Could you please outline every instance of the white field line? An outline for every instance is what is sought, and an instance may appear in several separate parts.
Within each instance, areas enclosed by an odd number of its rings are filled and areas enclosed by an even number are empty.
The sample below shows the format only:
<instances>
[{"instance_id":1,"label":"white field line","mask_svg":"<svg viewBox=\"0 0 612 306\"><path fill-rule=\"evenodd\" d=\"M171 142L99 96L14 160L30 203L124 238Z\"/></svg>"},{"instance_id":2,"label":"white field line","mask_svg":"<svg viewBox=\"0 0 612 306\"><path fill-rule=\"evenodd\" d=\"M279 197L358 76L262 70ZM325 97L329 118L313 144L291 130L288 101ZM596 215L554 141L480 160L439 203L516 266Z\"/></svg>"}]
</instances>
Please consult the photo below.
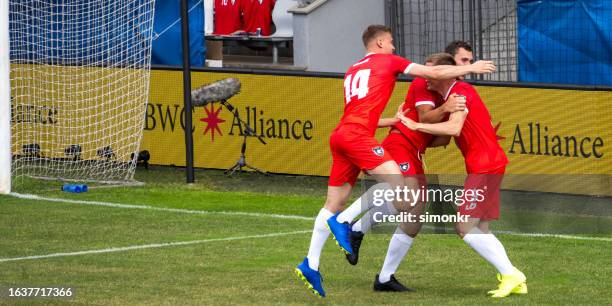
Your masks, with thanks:
<instances>
[{"instance_id":1,"label":"white field line","mask_svg":"<svg viewBox=\"0 0 612 306\"><path fill-rule=\"evenodd\" d=\"M537 237L554 238L574 240L584 240L597 241L612 242L612 238L603 237L599 237L579 236L558 234L538 233L523 233L512 231L496 230L491 231L495 234L502 234L516 236ZM435 230L434 226L425 225L422 227L431 230Z\"/></svg>"},{"instance_id":2,"label":"white field line","mask_svg":"<svg viewBox=\"0 0 612 306\"><path fill-rule=\"evenodd\" d=\"M41 255L7 258L0 258L0 263L7 262L42 259L60 257L77 256L95 254L113 253L130 251L135 250L161 248L181 246L201 244L213 242L226 241L269 238L307 233L312 232L309 230L302 231L278 233L264 234L259 235L243 236L220 238L188 241L174 242L141 245L137 245L122 247L117 247L102 249L79 251L74 252L56 253Z\"/></svg>"},{"instance_id":3,"label":"white field line","mask_svg":"<svg viewBox=\"0 0 612 306\"><path fill-rule=\"evenodd\" d=\"M262 217L283 219L304 220L313 221L314 217L309 217L294 215L270 214L242 212L220 211L204 211L156 207L145 205L138 205L114 203L107 202L74 200L58 198L51 198L28 194L11 193L10 195L18 198L34 200L85 205L102 206L115 208L134 209L140 209L191 214L204 214L202 215L215 214L240 216L257 217ZM535 233L522 233L510 231L493 231L496 233L519 236L553 238L575 240L580 240L599 241L612 242L612 238L601 237L578 236L557 234ZM424 226L428 228L431 226Z\"/></svg>"},{"instance_id":4,"label":"white field line","mask_svg":"<svg viewBox=\"0 0 612 306\"><path fill-rule=\"evenodd\" d=\"M612 238L602 237L577 236L573 235L556 234L536 233L523 233L511 231L493 231L494 233L499 234L504 234L518 236L536 237L559 238L561 239L580 240L599 241L612 242Z\"/></svg>"},{"instance_id":5,"label":"white field line","mask_svg":"<svg viewBox=\"0 0 612 306\"><path fill-rule=\"evenodd\" d=\"M313 221L314 217L309 217L294 215L271 214L244 212L214 211L205 211L181 209L157 207L146 205L137 205L116 203L95 201L72 200L70 199L54 198L42 197L37 195L27 194L11 193L10 195L18 198L30 200L54 202L76 204L84 205L101 206L116 208L133 209L139 209L159 211L179 213L208 215L213 214L238 216L263 217L282 219L304 220Z\"/></svg>"}]
</instances>

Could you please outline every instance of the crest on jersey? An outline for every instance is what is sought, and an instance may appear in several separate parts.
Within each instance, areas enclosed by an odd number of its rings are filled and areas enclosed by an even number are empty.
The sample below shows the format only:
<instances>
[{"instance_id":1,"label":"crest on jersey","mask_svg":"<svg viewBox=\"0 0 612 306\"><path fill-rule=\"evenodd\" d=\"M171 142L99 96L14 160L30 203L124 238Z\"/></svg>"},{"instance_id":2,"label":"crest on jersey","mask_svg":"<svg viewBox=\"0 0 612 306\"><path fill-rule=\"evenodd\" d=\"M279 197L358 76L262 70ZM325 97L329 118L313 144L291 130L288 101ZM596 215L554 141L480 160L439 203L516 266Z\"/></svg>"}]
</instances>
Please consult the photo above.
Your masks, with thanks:
<instances>
[{"instance_id":1,"label":"crest on jersey","mask_svg":"<svg viewBox=\"0 0 612 306\"><path fill-rule=\"evenodd\" d=\"M382 147L378 146L373 148L372 147L372 151L378 156L382 157L384 154L384 149Z\"/></svg>"},{"instance_id":2,"label":"crest on jersey","mask_svg":"<svg viewBox=\"0 0 612 306\"><path fill-rule=\"evenodd\" d=\"M410 168L410 164L407 162L403 163L400 163L399 166L401 171L404 172L408 171Z\"/></svg>"}]
</instances>

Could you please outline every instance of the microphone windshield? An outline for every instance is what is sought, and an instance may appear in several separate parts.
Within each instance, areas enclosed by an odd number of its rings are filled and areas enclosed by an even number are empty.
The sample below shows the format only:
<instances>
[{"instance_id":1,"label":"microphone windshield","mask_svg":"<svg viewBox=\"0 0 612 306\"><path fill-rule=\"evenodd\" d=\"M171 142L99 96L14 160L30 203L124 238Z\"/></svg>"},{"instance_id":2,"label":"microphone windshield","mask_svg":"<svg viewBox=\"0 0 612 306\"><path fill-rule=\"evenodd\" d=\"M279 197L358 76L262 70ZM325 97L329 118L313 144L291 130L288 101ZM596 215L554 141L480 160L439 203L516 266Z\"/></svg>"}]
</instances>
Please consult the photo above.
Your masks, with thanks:
<instances>
[{"instance_id":1,"label":"microphone windshield","mask_svg":"<svg viewBox=\"0 0 612 306\"><path fill-rule=\"evenodd\" d=\"M221 80L205 85L191 91L191 93L193 106L204 106L210 103L218 102L223 100L227 100L236 94L240 92L241 84L239 80L235 78L228 78Z\"/></svg>"}]
</instances>

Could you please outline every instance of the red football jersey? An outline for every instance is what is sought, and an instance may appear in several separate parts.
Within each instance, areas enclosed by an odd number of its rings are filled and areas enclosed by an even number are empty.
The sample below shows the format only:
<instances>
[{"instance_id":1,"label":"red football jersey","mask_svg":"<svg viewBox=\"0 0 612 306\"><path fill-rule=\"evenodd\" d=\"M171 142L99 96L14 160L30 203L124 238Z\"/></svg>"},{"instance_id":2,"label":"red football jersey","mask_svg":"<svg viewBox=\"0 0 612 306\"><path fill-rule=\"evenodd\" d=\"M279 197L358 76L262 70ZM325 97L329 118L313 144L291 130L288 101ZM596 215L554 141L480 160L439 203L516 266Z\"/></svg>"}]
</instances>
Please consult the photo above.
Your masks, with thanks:
<instances>
[{"instance_id":1,"label":"red football jersey","mask_svg":"<svg viewBox=\"0 0 612 306\"><path fill-rule=\"evenodd\" d=\"M458 81L453 84L444 98L447 99L450 94L454 93L466 97L466 107L467 115L459 137L455 137L455 141L464 156L467 173L486 173L504 166L508 163L508 159L498 142L496 133L491 121L491 116L476 90L470 84L460 81Z\"/></svg>"},{"instance_id":2,"label":"red football jersey","mask_svg":"<svg viewBox=\"0 0 612 306\"><path fill-rule=\"evenodd\" d=\"M440 95L427 89L427 80L419 77L414 79L410 86L409 90L406 96L403 108L404 111L408 109L412 110L405 115L414 121L419 122L418 110L415 108L421 105L430 105L435 108L441 105L443 101ZM400 122L393 126L398 129L403 135L407 137L411 144L413 144L416 150L421 153L424 153L428 145L434 136L430 134L411 130Z\"/></svg>"},{"instance_id":3,"label":"red football jersey","mask_svg":"<svg viewBox=\"0 0 612 306\"><path fill-rule=\"evenodd\" d=\"M240 2L244 0L215 0L214 7L215 14L214 19L214 34L223 35L230 34L242 28L242 22L241 18L242 10Z\"/></svg>"},{"instance_id":4,"label":"red football jersey","mask_svg":"<svg viewBox=\"0 0 612 306\"><path fill-rule=\"evenodd\" d=\"M345 105L344 114L340 122L339 126L347 124L355 124L364 127L370 135L374 135L382 112L386 106L395 86L396 78L398 74L407 72L412 62L402 57L390 54L377 54L371 53L358 62L351 66L345 74L344 83L344 94Z\"/></svg>"},{"instance_id":5,"label":"red football jersey","mask_svg":"<svg viewBox=\"0 0 612 306\"><path fill-rule=\"evenodd\" d=\"M245 32L253 33L256 32L257 28L261 28L261 36L270 36L270 29L272 21L272 13L276 0L242 0L244 27Z\"/></svg>"}]
</instances>

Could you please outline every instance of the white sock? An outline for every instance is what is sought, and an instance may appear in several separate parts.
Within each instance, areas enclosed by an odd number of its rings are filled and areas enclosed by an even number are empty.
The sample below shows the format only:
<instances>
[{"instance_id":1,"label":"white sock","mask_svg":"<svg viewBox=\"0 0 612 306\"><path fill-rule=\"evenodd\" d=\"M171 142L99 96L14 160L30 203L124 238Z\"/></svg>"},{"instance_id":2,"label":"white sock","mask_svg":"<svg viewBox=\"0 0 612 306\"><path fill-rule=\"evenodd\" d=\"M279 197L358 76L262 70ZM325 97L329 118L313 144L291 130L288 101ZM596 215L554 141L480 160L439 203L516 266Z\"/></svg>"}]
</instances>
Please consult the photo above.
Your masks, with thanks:
<instances>
[{"instance_id":1,"label":"white sock","mask_svg":"<svg viewBox=\"0 0 612 306\"><path fill-rule=\"evenodd\" d=\"M326 209L322 208L316 218L314 224L314 226L310 244L308 254L307 256L310 268L318 271L321 253L325 243L330 233L327 227L327 220L334 214Z\"/></svg>"},{"instance_id":2,"label":"white sock","mask_svg":"<svg viewBox=\"0 0 612 306\"><path fill-rule=\"evenodd\" d=\"M381 271L379 275L379 280L381 283L388 282L390 279L391 275L395 273L401 262L409 250L413 242L413 238L405 234L399 227L396 230L391 239L383 266Z\"/></svg>"},{"instance_id":3,"label":"white sock","mask_svg":"<svg viewBox=\"0 0 612 306\"><path fill-rule=\"evenodd\" d=\"M373 225L377 223L374 219L374 214L379 212L383 215L396 215L399 213L394 206L394 202L386 202L385 204L380 206L376 206L371 209L365 214L356 222L353 224L352 229L354 231L359 231L365 234L365 233L369 232Z\"/></svg>"},{"instance_id":4,"label":"white sock","mask_svg":"<svg viewBox=\"0 0 612 306\"><path fill-rule=\"evenodd\" d=\"M383 191L387 189L391 189L389 184L384 183L380 183L373 186L365 193L341 213L338 216L337 220L341 223L347 222L351 222L358 216L362 213L371 209L372 208L377 206L374 203L374 191L377 190ZM380 206L385 206L384 204Z\"/></svg>"},{"instance_id":5,"label":"white sock","mask_svg":"<svg viewBox=\"0 0 612 306\"><path fill-rule=\"evenodd\" d=\"M507 255L505 249L499 240L491 233L485 234L476 227L464 236L463 240L480 255L497 269L499 273L505 275L514 273L514 268Z\"/></svg>"}]
</instances>

